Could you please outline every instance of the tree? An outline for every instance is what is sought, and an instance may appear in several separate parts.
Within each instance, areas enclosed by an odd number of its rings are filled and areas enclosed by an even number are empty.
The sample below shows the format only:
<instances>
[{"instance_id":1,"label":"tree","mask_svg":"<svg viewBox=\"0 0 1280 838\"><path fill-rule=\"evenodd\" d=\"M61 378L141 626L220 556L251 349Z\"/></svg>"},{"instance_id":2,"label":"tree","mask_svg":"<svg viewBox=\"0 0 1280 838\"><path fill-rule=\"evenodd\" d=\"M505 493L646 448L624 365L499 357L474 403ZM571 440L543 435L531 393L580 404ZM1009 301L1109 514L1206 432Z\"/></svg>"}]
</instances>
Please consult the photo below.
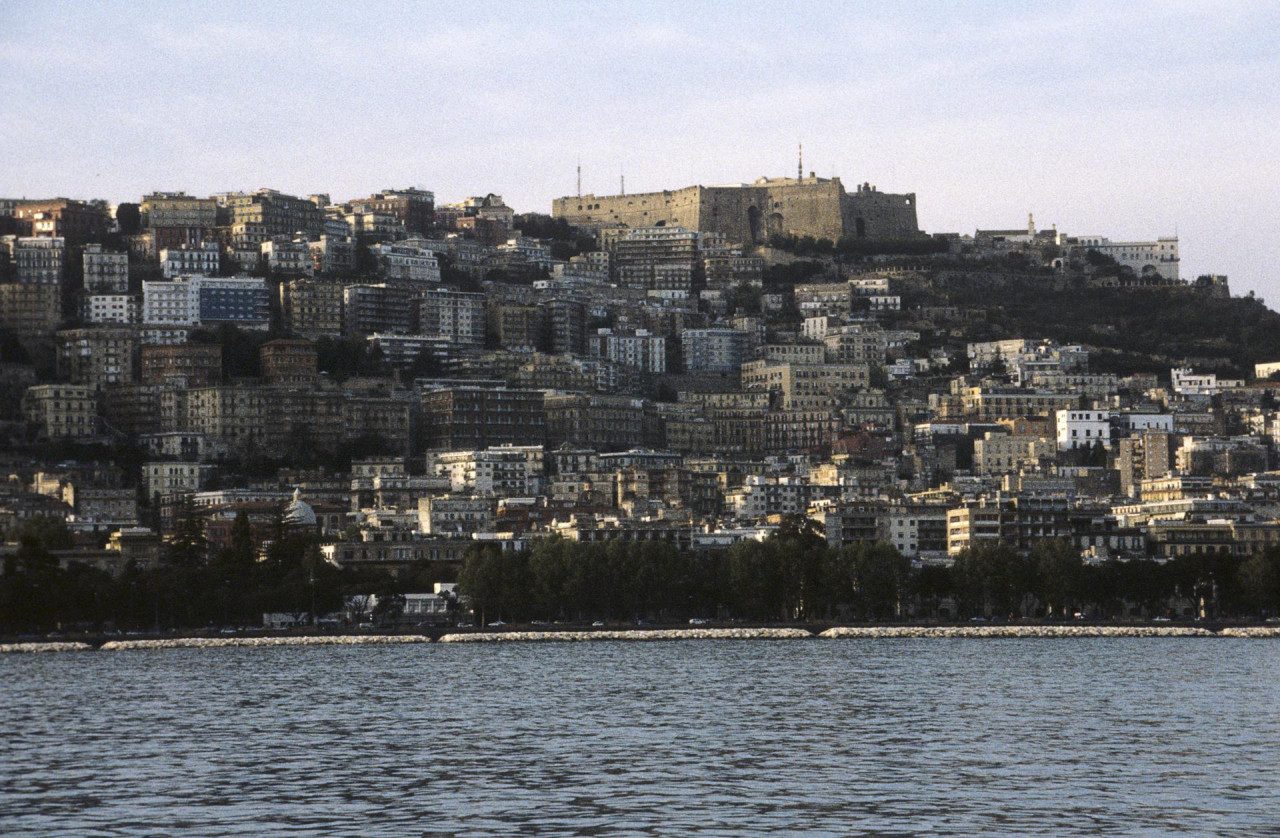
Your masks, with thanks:
<instances>
[{"instance_id":1,"label":"tree","mask_svg":"<svg viewBox=\"0 0 1280 838\"><path fill-rule=\"evenodd\" d=\"M962 550L956 558L952 568L952 575L959 606L964 613L972 615L996 616L1004 618L1012 617L1021 608L1022 600L1030 588L1031 576L1029 563L1017 550L1002 541L981 540Z\"/></svg>"},{"instance_id":2,"label":"tree","mask_svg":"<svg viewBox=\"0 0 1280 838\"><path fill-rule=\"evenodd\" d=\"M1079 554L1075 547L1065 539L1056 538L1039 540L1032 547L1030 558L1034 566L1035 580L1034 593L1046 607L1047 614L1062 619L1074 612L1070 605L1077 595L1080 582L1080 572L1082 565Z\"/></svg>"},{"instance_id":3,"label":"tree","mask_svg":"<svg viewBox=\"0 0 1280 838\"><path fill-rule=\"evenodd\" d=\"M1261 554L1252 556L1243 562L1239 571L1241 591L1245 602L1251 611L1261 616L1272 616L1280 613L1280 548L1272 547Z\"/></svg>"},{"instance_id":4,"label":"tree","mask_svg":"<svg viewBox=\"0 0 1280 838\"><path fill-rule=\"evenodd\" d=\"M738 283L725 291L725 298L727 310L729 314L755 315L760 313L762 291L760 287L747 283Z\"/></svg>"},{"instance_id":5,"label":"tree","mask_svg":"<svg viewBox=\"0 0 1280 838\"><path fill-rule=\"evenodd\" d=\"M166 552L166 558L169 563L178 567L191 568L201 566L207 559L208 545L205 535L205 523L203 517L197 514L191 496L184 496L175 510L175 527Z\"/></svg>"},{"instance_id":6,"label":"tree","mask_svg":"<svg viewBox=\"0 0 1280 838\"><path fill-rule=\"evenodd\" d=\"M375 624L383 626L396 625L403 616L406 600L404 594L397 592L378 595L372 615Z\"/></svg>"},{"instance_id":7,"label":"tree","mask_svg":"<svg viewBox=\"0 0 1280 838\"><path fill-rule=\"evenodd\" d=\"M216 557L217 569L225 584L243 592L250 583L250 579L256 560L256 550L251 525L244 510L238 510L233 521L229 547L220 551Z\"/></svg>"},{"instance_id":8,"label":"tree","mask_svg":"<svg viewBox=\"0 0 1280 838\"><path fill-rule=\"evenodd\" d=\"M542 540L533 548L529 561L530 589L537 613L542 617L557 618L572 616L580 617L588 607L586 593L581 586L582 576L578 566L582 559L580 545L557 536Z\"/></svg>"},{"instance_id":9,"label":"tree","mask_svg":"<svg viewBox=\"0 0 1280 838\"><path fill-rule=\"evenodd\" d=\"M74 546L74 539L64 520L54 516L37 516L21 521L15 529L12 540L38 542L43 549L53 550L58 549L68 549Z\"/></svg>"},{"instance_id":10,"label":"tree","mask_svg":"<svg viewBox=\"0 0 1280 838\"><path fill-rule=\"evenodd\" d=\"M495 619L514 619L527 608L528 594L526 574L528 555L522 551L504 553L497 546L486 545L470 550L464 559L458 582L460 593L470 598L474 609L482 623Z\"/></svg>"},{"instance_id":11,"label":"tree","mask_svg":"<svg viewBox=\"0 0 1280 838\"><path fill-rule=\"evenodd\" d=\"M139 204L126 202L117 205L115 217L120 228L120 233L127 236L137 234L141 228L141 216Z\"/></svg>"},{"instance_id":12,"label":"tree","mask_svg":"<svg viewBox=\"0 0 1280 838\"><path fill-rule=\"evenodd\" d=\"M902 615L904 597L908 590L910 578L910 560L901 555L894 546L884 543L859 543L845 546L841 551L838 564L844 595L864 619L889 620Z\"/></svg>"},{"instance_id":13,"label":"tree","mask_svg":"<svg viewBox=\"0 0 1280 838\"><path fill-rule=\"evenodd\" d=\"M830 607L830 552L821 527L816 521L803 515L792 515L784 518L778 530L770 539L770 547L778 553L784 581L786 619L809 620L825 612Z\"/></svg>"},{"instance_id":14,"label":"tree","mask_svg":"<svg viewBox=\"0 0 1280 838\"><path fill-rule=\"evenodd\" d=\"M928 617L938 617L942 599L952 594L953 590L951 574L948 568L935 565L925 565L916 572L911 580L912 591Z\"/></svg>"},{"instance_id":15,"label":"tree","mask_svg":"<svg viewBox=\"0 0 1280 838\"><path fill-rule=\"evenodd\" d=\"M740 541L729 549L726 559L728 597L734 613L739 616L756 619L778 619L785 616L784 574L780 564L778 551L774 549L776 543L772 537L766 542Z\"/></svg>"}]
</instances>

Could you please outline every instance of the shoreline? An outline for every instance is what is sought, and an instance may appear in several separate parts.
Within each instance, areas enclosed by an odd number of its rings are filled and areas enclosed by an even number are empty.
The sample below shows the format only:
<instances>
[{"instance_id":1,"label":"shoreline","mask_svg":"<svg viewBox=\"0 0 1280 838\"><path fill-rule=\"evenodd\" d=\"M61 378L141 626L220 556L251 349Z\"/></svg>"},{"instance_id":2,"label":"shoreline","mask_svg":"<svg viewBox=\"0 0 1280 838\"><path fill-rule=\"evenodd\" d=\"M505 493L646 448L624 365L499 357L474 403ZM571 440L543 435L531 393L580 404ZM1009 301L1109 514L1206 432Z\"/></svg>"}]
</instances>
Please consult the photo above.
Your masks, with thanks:
<instances>
[{"instance_id":1,"label":"shoreline","mask_svg":"<svg viewBox=\"0 0 1280 838\"><path fill-rule=\"evenodd\" d=\"M1280 638L1280 626L1253 626L1225 627L1215 630L1189 626L1076 626L1070 625L986 626L837 626L818 632L802 628L724 628L482 632L446 633L436 638L422 634L302 635L263 637L184 637L111 640L96 646L84 641L37 641L0 644L0 654L26 654L55 652L130 651L169 649L257 648L321 646L394 645L440 643L521 643L648 642L701 640L905 639L1028 639L1107 638L1210 638L1265 639Z\"/></svg>"}]
</instances>

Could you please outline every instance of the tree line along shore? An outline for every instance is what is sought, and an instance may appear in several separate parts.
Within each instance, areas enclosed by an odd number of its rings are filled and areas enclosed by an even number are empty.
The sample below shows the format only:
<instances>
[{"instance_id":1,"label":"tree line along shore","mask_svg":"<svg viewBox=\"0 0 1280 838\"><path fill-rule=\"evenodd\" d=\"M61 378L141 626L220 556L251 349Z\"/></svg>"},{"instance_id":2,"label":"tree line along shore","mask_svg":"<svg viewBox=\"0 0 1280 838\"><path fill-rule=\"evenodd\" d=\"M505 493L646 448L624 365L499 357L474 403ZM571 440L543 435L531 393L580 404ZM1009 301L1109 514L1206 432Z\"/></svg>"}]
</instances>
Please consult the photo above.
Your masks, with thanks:
<instances>
[{"instance_id":1,"label":"tree line along shore","mask_svg":"<svg viewBox=\"0 0 1280 838\"><path fill-rule=\"evenodd\" d=\"M1261 622L1280 614L1280 549L1247 558L1217 554L1181 556L1166 562L1139 560L1084 563L1066 541L1045 538L1024 554L1002 543L980 543L960 553L950 567L913 563L888 544L859 544L833 550L804 518L795 518L763 541L748 540L717 552L682 551L665 542L582 543L552 536L518 552L489 546L472 548L459 567L425 563L398 577L339 569L321 560L311 540L281 537L260 561L246 542L221 551L208 562L183 558L181 532L167 562L151 570L130 569L116 577L84 566L62 569L48 558L54 531L30 525L19 535L20 551L7 559L0 581L0 635L145 630L154 632L258 625L263 612L340 613L347 598L356 593L378 593L387 606L370 620L379 629L406 625L405 615L394 610L404 593L455 580L466 605L449 619L454 623L592 622L679 624L691 619L767 623L905 622L1079 620L1126 623L1190 616L1205 620Z\"/></svg>"}]
</instances>

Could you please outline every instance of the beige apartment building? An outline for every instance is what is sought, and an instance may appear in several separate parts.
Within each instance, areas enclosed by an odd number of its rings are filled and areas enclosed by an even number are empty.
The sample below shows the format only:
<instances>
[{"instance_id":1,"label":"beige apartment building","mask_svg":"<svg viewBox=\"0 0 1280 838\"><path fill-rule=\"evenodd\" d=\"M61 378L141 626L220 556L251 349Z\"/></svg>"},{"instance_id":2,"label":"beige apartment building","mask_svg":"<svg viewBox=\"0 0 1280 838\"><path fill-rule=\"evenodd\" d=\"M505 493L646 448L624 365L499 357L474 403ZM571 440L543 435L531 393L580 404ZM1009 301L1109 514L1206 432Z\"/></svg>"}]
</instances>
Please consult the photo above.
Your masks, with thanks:
<instances>
[{"instance_id":1,"label":"beige apartment building","mask_svg":"<svg viewBox=\"0 0 1280 838\"><path fill-rule=\"evenodd\" d=\"M742 389L749 391L772 391L779 395L779 407L786 409L807 409L832 407L835 400L851 391L867 387L870 383L870 367L866 364L793 364L760 360L744 363L741 368Z\"/></svg>"},{"instance_id":2,"label":"beige apartment building","mask_svg":"<svg viewBox=\"0 0 1280 838\"><path fill-rule=\"evenodd\" d=\"M97 401L95 389L89 386L66 384L52 384L30 387L23 396L23 412L28 422L33 424L39 437L47 439L78 438L95 436L98 430Z\"/></svg>"},{"instance_id":3,"label":"beige apartment building","mask_svg":"<svg viewBox=\"0 0 1280 838\"><path fill-rule=\"evenodd\" d=\"M280 283L281 308L285 327L289 331L312 340L322 337L336 337L342 334L344 293L341 281L321 279L299 278Z\"/></svg>"},{"instance_id":4,"label":"beige apartment building","mask_svg":"<svg viewBox=\"0 0 1280 838\"><path fill-rule=\"evenodd\" d=\"M974 442L974 471L983 474L998 474L1015 472L1022 468L1036 465L1042 460L1055 460L1057 453L1057 441L1031 436L1012 435L987 432L982 439Z\"/></svg>"},{"instance_id":5,"label":"beige apartment building","mask_svg":"<svg viewBox=\"0 0 1280 838\"><path fill-rule=\"evenodd\" d=\"M137 364L140 337L134 328L85 328L59 331L56 336L56 364L58 376L73 384L89 386L94 390L102 390L114 385L135 383L137 379Z\"/></svg>"}]
</instances>

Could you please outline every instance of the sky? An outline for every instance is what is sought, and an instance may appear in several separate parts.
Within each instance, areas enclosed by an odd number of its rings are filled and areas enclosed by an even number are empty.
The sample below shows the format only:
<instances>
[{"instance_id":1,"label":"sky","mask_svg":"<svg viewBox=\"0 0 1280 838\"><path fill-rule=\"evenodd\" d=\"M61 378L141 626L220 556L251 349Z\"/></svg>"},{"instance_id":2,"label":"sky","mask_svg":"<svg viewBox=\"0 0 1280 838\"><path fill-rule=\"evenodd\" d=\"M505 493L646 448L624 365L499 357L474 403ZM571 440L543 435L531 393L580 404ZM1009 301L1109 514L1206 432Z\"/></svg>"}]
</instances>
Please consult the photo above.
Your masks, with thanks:
<instances>
[{"instance_id":1,"label":"sky","mask_svg":"<svg viewBox=\"0 0 1280 838\"><path fill-rule=\"evenodd\" d=\"M579 162L584 193L614 194L624 173L630 192L791 175L801 141L806 171L916 195L920 226L931 233L1024 227L1031 212L1038 226L1126 241L1179 235L1183 278L1226 273L1236 295L1252 291L1280 309L1280 78L1280 4L1261 2L1000 2L791 3L539 2L455 4L235 2L201 3L23 3L0 0L0 198L67 196L133 202L152 190L181 190L200 195L262 187L349 200L383 188L424 187L442 203L495 191L519 212L549 212L552 198L574 193Z\"/></svg>"}]
</instances>

